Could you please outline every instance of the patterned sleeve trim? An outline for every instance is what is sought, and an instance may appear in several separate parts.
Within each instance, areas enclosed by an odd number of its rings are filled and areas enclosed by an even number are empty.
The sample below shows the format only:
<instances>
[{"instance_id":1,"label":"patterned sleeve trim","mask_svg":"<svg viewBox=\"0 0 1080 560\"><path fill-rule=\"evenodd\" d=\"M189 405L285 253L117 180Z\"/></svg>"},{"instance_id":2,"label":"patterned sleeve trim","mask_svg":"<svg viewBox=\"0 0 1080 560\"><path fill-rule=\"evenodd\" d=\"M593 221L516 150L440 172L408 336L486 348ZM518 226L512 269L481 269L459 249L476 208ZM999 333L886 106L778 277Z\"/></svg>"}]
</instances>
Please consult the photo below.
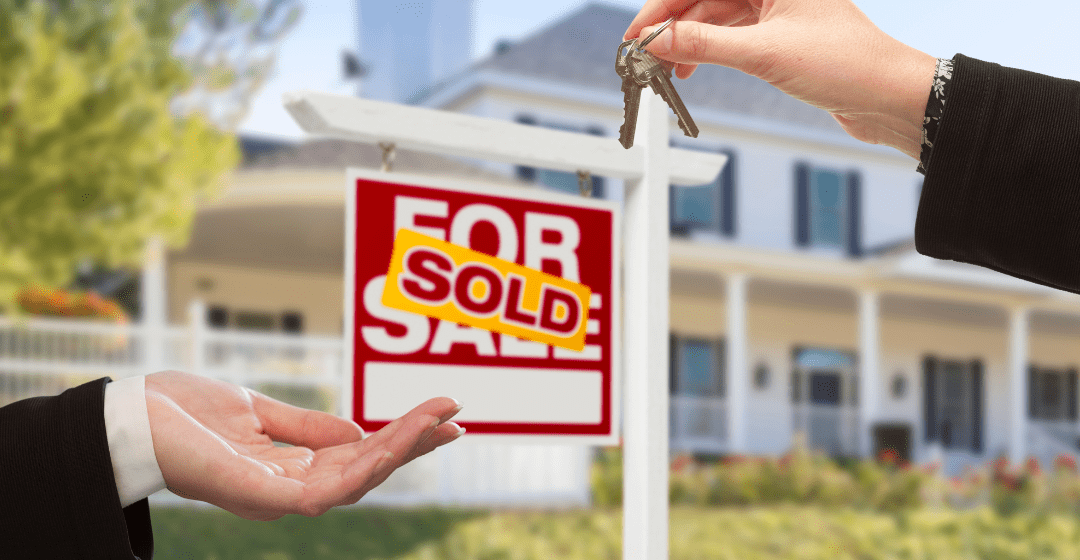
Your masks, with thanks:
<instances>
[{"instance_id":1,"label":"patterned sleeve trim","mask_svg":"<svg viewBox=\"0 0 1080 560\"><path fill-rule=\"evenodd\" d=\"M936 70L924 117L923 134L920 156L920 162L917 168L918 173L925 174L934 145L938 129L944 110L946 93L952 79L953 61L949 59L938 59Z\"/></svg>"}]
</instances>

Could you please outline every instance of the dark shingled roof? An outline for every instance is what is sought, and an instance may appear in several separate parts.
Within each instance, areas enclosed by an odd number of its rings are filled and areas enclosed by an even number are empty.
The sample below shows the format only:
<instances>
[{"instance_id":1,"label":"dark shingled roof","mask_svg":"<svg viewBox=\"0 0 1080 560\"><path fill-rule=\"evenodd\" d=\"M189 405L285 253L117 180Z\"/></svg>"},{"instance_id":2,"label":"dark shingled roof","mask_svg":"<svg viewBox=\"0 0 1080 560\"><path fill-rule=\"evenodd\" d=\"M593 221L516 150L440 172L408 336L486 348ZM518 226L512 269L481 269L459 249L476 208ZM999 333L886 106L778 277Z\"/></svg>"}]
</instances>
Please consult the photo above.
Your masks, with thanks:
<instances>
[{"instance_id":1,"label":"dark shingled roof","mask_svg":"<svg viewBox=\"0 0 1080 560\"><path fill-rule=\"evenodd\" d=\"M590 87L620 91L621 83L614 70L615 52L622 39L622 35L633 19L635 12L604 4L590 4L480 62L470 70L489 70ZM726 67L701 66L690 79L673 81L675 86L693 116L695 106L841 132L841 128L828 113L791 98L764 81Z\"/></svg>"}]
</instances>

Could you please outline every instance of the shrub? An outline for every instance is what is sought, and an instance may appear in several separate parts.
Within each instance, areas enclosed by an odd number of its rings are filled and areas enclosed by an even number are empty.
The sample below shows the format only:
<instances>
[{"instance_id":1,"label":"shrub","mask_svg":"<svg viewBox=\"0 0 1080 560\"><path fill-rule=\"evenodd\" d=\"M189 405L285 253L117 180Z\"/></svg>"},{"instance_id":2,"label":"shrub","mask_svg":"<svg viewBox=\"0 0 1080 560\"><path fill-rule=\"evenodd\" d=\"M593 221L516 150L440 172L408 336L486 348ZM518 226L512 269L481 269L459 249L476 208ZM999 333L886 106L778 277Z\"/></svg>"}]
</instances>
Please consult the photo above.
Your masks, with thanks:
<instances>
[{"instance_id":1,"label":"shrub","mask_svg":"<svg viewBox=\"0 0 1080 560\"><path fill-rule=\"evenodd\" d=\"M1080 476L1072 459L1064 456L1055 461L1053 470L1045 471L1032 459L1018 466L1001 457L982 469L968 469L960 477L946 478L939 473L936 463L914 468L887 454L874 461L848 461L844 466L797 443L793 449L779 458L728 456L716 461L699 461L688 455L674 456L671 465L669 497L672 504L708 506L747 506L781 504L795 504L835 508L851 508L896 514L927 506L967 511L990 506L998 515L1067 513L1080 514ZM607 448L599 454L592 473L594 505L614 508L622 503L622 457L619 448Z\"/></svg>"}]
</instances>

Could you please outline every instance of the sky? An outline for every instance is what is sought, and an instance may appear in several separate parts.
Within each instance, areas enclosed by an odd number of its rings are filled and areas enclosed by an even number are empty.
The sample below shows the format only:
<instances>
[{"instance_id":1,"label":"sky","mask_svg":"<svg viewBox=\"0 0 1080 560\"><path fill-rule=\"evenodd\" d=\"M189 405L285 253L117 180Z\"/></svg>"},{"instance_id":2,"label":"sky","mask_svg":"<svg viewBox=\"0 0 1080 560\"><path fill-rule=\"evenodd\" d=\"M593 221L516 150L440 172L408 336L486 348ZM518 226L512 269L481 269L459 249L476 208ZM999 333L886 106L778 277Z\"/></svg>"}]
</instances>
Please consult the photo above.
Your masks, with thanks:
<instances>
[{"instance_id":1,"label":"sky","mask_svg":"<svg viewBox=\"0 0 1080 560\"><path fill-rule=\"evenodd\" d=\"M1064 78L1080 79L1080 2L1053 1L1024 3L1010 0L854 0L857 5L886 33L909 45L938 57L950 57L956 53ZM304 16L282 45L274 76L265 84L240 128L242 133L293 139L303 138L303 133L282 108L282 94L300 88L351 95L356 87L341 77L341 51L356 51L359 45L355 0L304 0ZM520 39L588 3L581 0L476 0L473 59L486 57L499 39ZM603 3L637 10L644 0L598 0Z\"/></svg>"}]
</instances>

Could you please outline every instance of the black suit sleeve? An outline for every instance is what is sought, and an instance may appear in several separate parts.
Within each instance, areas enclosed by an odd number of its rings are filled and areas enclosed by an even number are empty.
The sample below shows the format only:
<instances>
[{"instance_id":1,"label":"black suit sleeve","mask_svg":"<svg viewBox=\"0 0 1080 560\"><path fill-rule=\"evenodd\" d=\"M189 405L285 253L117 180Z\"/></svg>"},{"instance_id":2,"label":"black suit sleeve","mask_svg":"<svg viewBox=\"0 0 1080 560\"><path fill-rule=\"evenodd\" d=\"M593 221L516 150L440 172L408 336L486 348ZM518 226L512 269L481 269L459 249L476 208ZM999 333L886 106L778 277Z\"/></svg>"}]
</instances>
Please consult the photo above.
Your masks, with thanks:
<instances>
[{"instance_id":1,"label":"black suit sleeve","mask_svg":"<svg viewBox=\"0 0 1080 560\"><path fill-rule=\"evenodd\" d=\"M915 232L916 249L927 256L974 264L1057 289L1080 293L1080 82L1054 78L956 55L953 76L923 185Z\"/></svg>"},{"instance_id":2,"label":"black suit sleeve","mask_svg":"<svg viewBox=\"0 0 1080 560\"><path fill-rule=\"evenodd\" d=\"M134 559L146 560L152 557L153 543L148 505L145 499L122 510L114 479L103 414L104 390L109 378L104 378L68 390L57 396L28 399L0 408L0 555L6 558Z\"/></svg>"}]
</instances>

